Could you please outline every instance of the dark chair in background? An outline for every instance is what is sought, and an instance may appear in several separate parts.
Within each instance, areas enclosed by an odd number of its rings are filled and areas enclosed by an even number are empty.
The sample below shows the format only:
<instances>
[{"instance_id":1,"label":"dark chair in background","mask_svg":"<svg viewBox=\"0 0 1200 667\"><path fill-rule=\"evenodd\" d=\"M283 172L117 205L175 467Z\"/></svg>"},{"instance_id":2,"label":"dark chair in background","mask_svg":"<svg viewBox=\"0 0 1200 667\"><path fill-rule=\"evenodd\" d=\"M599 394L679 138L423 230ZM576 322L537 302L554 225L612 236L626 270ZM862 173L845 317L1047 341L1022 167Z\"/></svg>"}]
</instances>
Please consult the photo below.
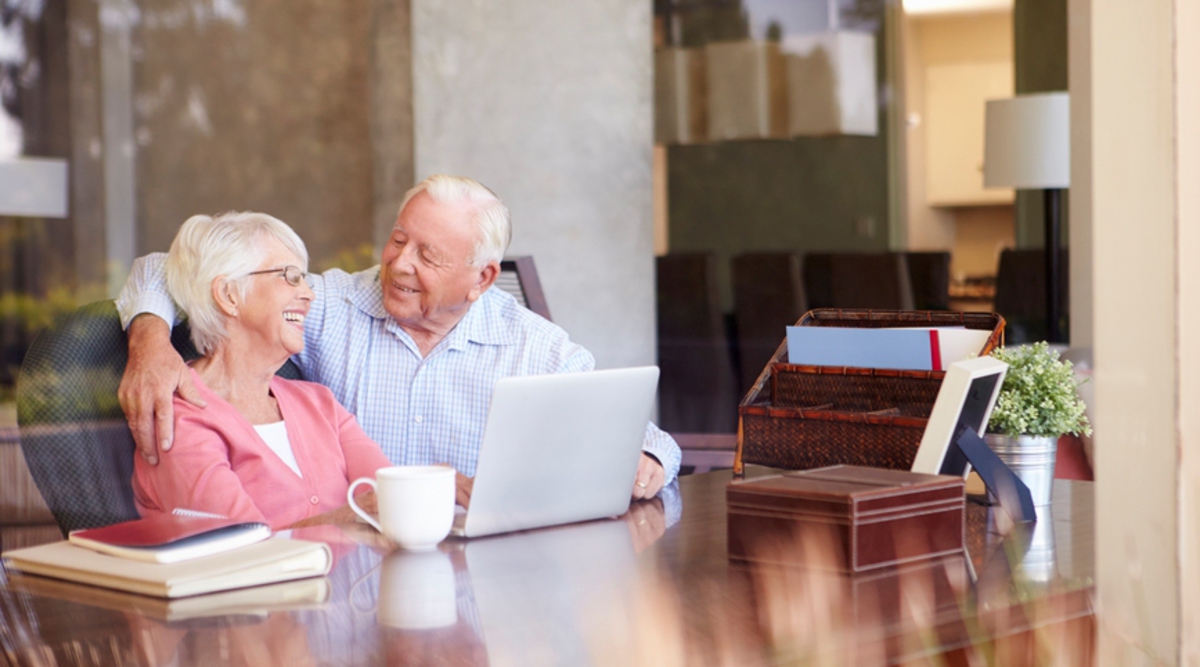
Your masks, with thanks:
<instances>
[{"instance_id":1,"label":"dark chair in background","mask_svg":"<svg viewBox=\"0 0 1200 667\"><path fill-rule=\"evenodd\" d=\"M514 296L521 305L549 320L552 320L547 302L539 280L533 257L528 255L504 259L501 263L501 271L495 283L496 286Z\"/></svg>"},{"instance_id":2,"label":"dark chair in background","mask_svg":"<svg viewBox=\"0 0 1200 667\"><path fill-rule=\"evenodd\" d=\"M833 292L831 281L831 267L833 254L827 253L808 253L803 256L802 267L802 279L808 309L814 309L834 307Z\"/></svg>"},{"instance_id":3,"label":"dark chair in background","mask_svg":"<svg viewBox=\"0 0 1200 667\"><path fill-rule=\"evenodd\" d=\"M1047 332L1046 321L1046 307L1045 258L1044 251L1039 249L1019 249L1001 251L997 274L994 310L1006 319L1006 341L1011 344L1045 340ZM1065 313L1069 313L1069 252L1063 249L1060 253L1060 265L1062 269L1060 297L1064 315L1061 329L1065 334L1069 331Z\"/></svg>"},{"instance_id":4,"label":"dark chair in background","mask_svg":"<svg viewBox=\"0 0 1200 667\"><path fill-rule=\"evenodd\" d=\"M746 393L786 336L786 327L795 323L808 310L801 273L801 258L796 253L747 253L733 258L731 266L741 377L741 393Z\"/></svg>"},{"instance_id":5,"label":"dark chair in background","mask_svg":"<svg viewBox=\"0 0 1200 667\"><path fill-rule=\"evenodd\" d=\"M126 338L112 300L86 305L67 315L33 341L21 366L16 394L21 446L31 475L63 534L73 530L102 526L138 517L131 486L134 451L133 439L117 399L117 391L127 360ZM186 360L198 356L191 342L187 325L176 326L171 342ZM277 373L283 377L299 378L298 368L290 361Z\"/></svg>"},{"instance_id":6,"label":"dark chair in background","mask_svg":"<svg viewBox=\"0 0 1200 667\"><path fill-rule=\"evenodd\" d=\"M829 280L831 287L832 307L854 309L913 310L913 298L906 258L902 253L875 253L869 254L846 253L831 255L829 261Z\"/></svg>"},{"instance_id":7,"label":"dark chair in background","mask_svg":"<svg viewBox=\"0 0 1200 667\"><path fill-rule=\"evenodd\" d=\"M905 255L913 298L913 307L918 310L949 310L950 265L951 257L950 252L907 252Z\"/></svg>"},{"instance_id":8,"label":"dark chair in background","mask_svg":"<svg viewBox=\"0 0 1200 667\"><path fill-rule=\"evenodd\" d=\"M707 253L675 254L658 257L656 265L657 291L658 358L661 371L659 387L660 426L666 431L696 433L729 433L734 432L738 399L725 328L717 291L714 256Z\"/></svg>"}]
</instances>

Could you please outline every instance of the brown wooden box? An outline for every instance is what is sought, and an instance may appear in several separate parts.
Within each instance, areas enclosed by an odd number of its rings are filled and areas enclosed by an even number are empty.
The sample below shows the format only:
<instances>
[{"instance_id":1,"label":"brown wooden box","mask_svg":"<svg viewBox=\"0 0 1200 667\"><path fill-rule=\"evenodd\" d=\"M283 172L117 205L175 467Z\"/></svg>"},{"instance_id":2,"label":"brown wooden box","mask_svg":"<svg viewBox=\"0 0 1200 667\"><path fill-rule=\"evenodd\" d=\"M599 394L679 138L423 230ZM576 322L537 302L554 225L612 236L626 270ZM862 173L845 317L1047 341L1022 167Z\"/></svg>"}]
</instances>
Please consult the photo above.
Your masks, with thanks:
<instances>
[{"instance_id":1,"label":"brown wooden box","mask_svg":"<svg viewBox=\"0 0 1200 667\"><path fill-rule=\"evenodd\" d=\"M787 562L789 555L802 552L778 547L824 531L831 535L832 559L822 561L830 566L855 573L930 558L964 553L965 497L964 480L959 477L922 474L902 471L840 465L825 468L791 472L730 483L726 489L729 557L736 560ZM799 564L813 566L809 555Z\"/></svg>"}]
</instances>

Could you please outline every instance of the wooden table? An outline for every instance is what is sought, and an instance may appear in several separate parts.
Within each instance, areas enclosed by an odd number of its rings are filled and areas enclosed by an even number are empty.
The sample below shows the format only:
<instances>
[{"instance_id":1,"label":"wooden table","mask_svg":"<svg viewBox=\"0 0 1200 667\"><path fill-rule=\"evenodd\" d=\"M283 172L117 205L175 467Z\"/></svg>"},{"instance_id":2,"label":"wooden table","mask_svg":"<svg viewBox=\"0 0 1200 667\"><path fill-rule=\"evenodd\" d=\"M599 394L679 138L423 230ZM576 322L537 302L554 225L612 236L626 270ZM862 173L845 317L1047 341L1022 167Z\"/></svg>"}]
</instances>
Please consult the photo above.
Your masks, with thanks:
<instances>
[{"instance_id":1,"label":"wooden table","mask_svg":"<svg viewBox=\"0 0 1200 667\"><path fill-rule=\"evenodd\" d=\"M305 536L332 539L338 560L329 578L238 592L225 599L205 598L167 602L8 573L0 577L0 664L117 665L299 664L336 665L414 664L495 665L654 664L922 664L935 655L946 664L968 664L982 656L1001 664L1030 664L1049 655L1070 656L1062 664L1086 664L1092 661L1092 484L1087 482L1056 480L1053 516L1044 516L1031 540L988 533L988 508L969 504L970 556L868 575L848 576L810 568L746 567L727 560L724 491L729 471L681 478L682 518L663 532L664 513L659 502L639 504L625 518L464 542L449 540L434 554L387 553L366 529L325 527Z\"/></svg>"}]
</instances>

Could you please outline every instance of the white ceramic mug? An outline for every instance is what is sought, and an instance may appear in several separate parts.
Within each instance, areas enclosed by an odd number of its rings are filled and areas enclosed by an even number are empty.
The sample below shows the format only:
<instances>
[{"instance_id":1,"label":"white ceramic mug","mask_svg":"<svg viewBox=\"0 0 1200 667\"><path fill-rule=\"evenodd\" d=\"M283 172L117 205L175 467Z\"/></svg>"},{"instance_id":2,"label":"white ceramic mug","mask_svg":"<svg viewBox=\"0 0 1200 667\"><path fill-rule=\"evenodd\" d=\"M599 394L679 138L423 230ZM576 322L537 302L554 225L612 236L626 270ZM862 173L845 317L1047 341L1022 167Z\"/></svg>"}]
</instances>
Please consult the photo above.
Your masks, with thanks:
<instances>
[{"instance_id":1,"label":"white ceramic mug","mask_svg":"<svg viewBox=\"0 0 1200 667\"><path fill-rule=\"evenodd\" d=\"M382 563L378 601L378 622L385 627L415 630L452 626L457 621L457 595L454 568L448 554L438 551L415 552L397 551L388 556Z\"/></svg>"},{"instance_id":2,"label":"white ceramic mug","mask_svg":"<svg viewBox=\"0 0 1200 667\"><path fill-rule=\"evenodd\" d=\"M446 466L394 466L377 470L375 478L360 478L351 483L347 493L348 504L356 513L390 540L405 549L416 551L431 551L449 534L454 518L456 478L454 469ZM368 484L375 489L379 512L379 522L358 506L354 499L354 491L361 484Z\"/></svg>"}]
</instances>

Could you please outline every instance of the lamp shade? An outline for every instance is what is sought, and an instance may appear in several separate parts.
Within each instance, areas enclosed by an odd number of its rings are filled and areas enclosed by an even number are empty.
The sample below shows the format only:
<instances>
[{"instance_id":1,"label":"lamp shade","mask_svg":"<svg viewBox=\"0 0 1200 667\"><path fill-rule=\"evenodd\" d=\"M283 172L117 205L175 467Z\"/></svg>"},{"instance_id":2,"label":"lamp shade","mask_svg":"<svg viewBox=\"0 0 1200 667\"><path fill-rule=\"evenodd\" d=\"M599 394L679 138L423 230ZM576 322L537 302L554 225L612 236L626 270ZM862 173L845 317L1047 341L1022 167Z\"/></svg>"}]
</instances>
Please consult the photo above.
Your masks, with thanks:
<instances>
[{"instance_id":1,"label":"lamp shade","mask_svg":"<svg viewBox=\"0 0 1200 667\"><path fill-rule=\"evenodd\" d=\"M0 159L0 216L21 216L55 218L65 218L68 214L68 164L66 160L22 157L18 158Z\"/></svg>"},{"instance_id":2,"label":"lamp shade","mask_svg":"<svg viewBox=\"0 0 1200 667\"><path fill-rule=\"evenodd\" d=\"M1065 91L1021 96L1009 99L988 101L986 105L984 167L984 186L1024 189L1069 188L1070 175L1069 96Z\"/></svg>"}]
</instances>

